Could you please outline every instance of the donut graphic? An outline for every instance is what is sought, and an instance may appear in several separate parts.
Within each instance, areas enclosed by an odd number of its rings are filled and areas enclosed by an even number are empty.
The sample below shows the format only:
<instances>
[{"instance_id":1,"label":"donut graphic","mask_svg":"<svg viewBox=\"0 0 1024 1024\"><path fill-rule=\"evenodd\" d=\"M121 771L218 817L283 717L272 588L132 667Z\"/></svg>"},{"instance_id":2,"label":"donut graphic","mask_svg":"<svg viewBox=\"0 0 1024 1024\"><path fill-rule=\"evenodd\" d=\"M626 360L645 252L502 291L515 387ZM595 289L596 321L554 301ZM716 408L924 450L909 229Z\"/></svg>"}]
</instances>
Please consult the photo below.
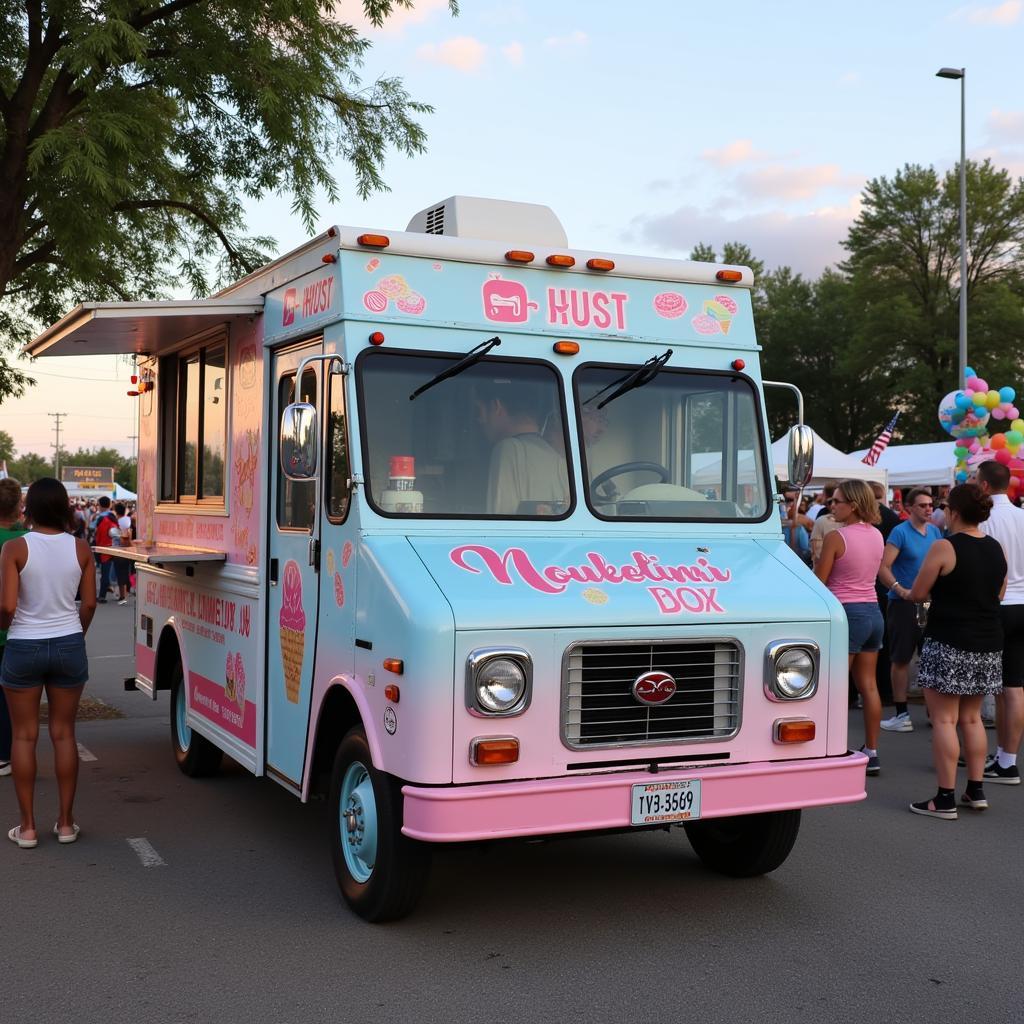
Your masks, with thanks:
<instances>
[{"instance_id":1,"label":"donut graphic","mask_svg":"<svg viewBox=\"0 0 1024 1024\"><path fill-rule=\"evenodd\" d=\"M685 297L677 292L664 292L655 296L653 300L653 308L658 316L668 319L674 319L683 315L687 309L687 303Z\"/></svg>"},{"instance_id":2,"label":"donut graphic","mask_svg":"<svg viewBox=\"0 0 1024 1024\"><path fill-rule=\"evenodd\" d=\"M379 313L385 311L387 308L389 300L385 294L378 290L374 289L366 292L363 297L363 303L366 309L372 312Z\"/></svg>"}]
</instances>

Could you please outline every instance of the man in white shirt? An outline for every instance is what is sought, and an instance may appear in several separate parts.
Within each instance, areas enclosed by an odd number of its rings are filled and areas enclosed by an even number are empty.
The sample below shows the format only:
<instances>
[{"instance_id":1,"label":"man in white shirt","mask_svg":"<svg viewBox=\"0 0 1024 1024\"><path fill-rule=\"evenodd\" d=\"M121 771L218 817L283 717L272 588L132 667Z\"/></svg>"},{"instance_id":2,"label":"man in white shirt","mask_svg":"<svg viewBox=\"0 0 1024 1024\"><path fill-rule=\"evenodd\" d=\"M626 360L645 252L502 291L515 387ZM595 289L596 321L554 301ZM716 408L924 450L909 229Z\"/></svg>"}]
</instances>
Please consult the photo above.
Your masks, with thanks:
<instances>
[{"instance_id":1,"label":"man in white shirt","mask_svg":"<svg viewBox=\"0 0 1024 1024\"><path fill-rule=\"evenodd\" d=\"M1021 780L1017 763L1017 754L1024 731L1024 510L1014 507L1007 496L1011 473L1005 465L994 460L984 462L977 469L977 483L992 498L993 506L989 519L978 525L982 532L998 540L1003 549L1008 566L1006 591L1002 603L1002 619L1004 635L1003 664L1003 692L996 697L997 753L984 770L984 782L1019 785Z\"/></svg>"},{"instance_id":2,"label":"man in white shirt","mask_svg":"<svg viewBox=\"0 0 1024 1024\"><path fill-rule=\"evenodd\" d=\"M817 495L814 501L807 510L806 514L812 521L816 521L823 514L827 513L830 509L830 500L837 484L832 480L823 485L822 491Z\"/></svg>"}]
</instances>

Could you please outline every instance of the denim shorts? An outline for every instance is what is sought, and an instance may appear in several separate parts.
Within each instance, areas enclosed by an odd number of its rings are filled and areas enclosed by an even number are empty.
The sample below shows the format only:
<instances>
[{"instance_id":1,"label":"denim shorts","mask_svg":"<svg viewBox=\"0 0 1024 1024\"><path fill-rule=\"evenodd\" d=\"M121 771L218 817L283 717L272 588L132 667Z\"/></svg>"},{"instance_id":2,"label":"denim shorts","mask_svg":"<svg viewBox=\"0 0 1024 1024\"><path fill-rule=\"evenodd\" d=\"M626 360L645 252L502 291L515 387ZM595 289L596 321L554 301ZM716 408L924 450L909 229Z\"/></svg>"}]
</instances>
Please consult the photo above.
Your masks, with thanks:
<instances>
[{"instance_id":1,"label":"denim shorts","mask_svg":"<svg viewBox=\"0 0 1024 1024\"><path fill-rule=\"evenodd\" d=\"M30 689L44 685L70 689L81 686L88 680L88 664L83 633L80 632L60 637L45 639L7 639L0 668L0 684L9 689Z\"/></svg>"},{"instance_id":2,"label":"denim shorts","mask_svg":"<svg viewBox=\"0 0 1024 1024\"><path fill-rule=\"evenodd\" d=\"M843 604L848 620L849 640L849 654L879 651L882 646L884 631L884 621L877 601Z\"/></svg>"}]
</instances>

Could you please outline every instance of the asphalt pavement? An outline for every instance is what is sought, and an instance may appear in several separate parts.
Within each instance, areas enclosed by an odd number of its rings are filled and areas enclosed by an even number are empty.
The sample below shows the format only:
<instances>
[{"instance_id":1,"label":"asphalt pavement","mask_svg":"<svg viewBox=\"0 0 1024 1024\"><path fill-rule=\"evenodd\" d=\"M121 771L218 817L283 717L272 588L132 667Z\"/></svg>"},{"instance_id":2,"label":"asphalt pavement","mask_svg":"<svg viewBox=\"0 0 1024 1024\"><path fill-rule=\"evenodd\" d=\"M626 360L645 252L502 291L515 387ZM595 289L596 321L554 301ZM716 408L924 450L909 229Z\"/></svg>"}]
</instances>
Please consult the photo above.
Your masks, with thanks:
<instances>
[{"instance_id":1,"label":"asphalt pavement","mask_svg":"<svg viewBox=\"0 0 1024 1024\"><path fill-rule=\"evenodd\" d=\"M121 688L130 670L132 604L100 606L88 641L92 676L86 692L125 713L124 718L79 723L83 759L76 811L83 837L73 846L46 841L33 851L0 847L0 871L5 887L0 1015L4 1021L203 1022L381 1021L792 1022L1021 1022L1024 985L1018 953L1024 916L1021 851L1024 840L1024 787L989 786L990 811L963 812L955 824L910 815L906 804L934 792L928 735L919 706L915 733L883 736L881 777L870 780L867 802L806 812L795 851L780 869L765 878L737 881L710 874L699 864L682 831L438 850L426 896L412 918L391 925L368 925L350 913L340 899L330 870L324 802L304 805L268 779L256 779L229 761L218 779L190 780L178 772L170 752L166 693L156 702ZM52 757L43 736L37 797L43 827L55 803ZM0 805L17 821L10 779L0 779ZM860 745L857 715L852 713L850 746Z\"/></svg>"}]
</instances>

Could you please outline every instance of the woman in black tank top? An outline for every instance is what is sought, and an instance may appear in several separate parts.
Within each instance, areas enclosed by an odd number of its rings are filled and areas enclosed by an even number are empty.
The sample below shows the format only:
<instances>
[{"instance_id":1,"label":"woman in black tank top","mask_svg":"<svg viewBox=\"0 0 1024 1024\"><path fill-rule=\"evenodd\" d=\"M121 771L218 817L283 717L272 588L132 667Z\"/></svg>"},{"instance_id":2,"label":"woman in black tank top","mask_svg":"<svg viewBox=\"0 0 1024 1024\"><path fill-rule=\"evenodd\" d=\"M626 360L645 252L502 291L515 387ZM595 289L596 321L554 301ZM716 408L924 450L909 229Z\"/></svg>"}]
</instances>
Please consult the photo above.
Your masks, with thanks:
<instances>
[{"instance_id":1,"label":"woman in black tank top","mask_svg":"<svg viewBox=\"0 0 1024 1024\"><path fill-rule=\"evenodd\" d=\"M956 763L959 752L957 724L962 728L969 781L960 802L978 811L989 807L981 786L987 742L981 716L982 697L1002 691L1002 631L1000 602L1006 587L1007 563L999 542L982 534L977 525L988 519L993 501L974 483L955 486L950 492L947 517L950 536L931 545L908 599L920 603L932 597L918 673L933 727L933 754L939 786L935 798L909 805L913 813L953 820L958 816L955 799Z\"/></svg>"}]
</instances>

